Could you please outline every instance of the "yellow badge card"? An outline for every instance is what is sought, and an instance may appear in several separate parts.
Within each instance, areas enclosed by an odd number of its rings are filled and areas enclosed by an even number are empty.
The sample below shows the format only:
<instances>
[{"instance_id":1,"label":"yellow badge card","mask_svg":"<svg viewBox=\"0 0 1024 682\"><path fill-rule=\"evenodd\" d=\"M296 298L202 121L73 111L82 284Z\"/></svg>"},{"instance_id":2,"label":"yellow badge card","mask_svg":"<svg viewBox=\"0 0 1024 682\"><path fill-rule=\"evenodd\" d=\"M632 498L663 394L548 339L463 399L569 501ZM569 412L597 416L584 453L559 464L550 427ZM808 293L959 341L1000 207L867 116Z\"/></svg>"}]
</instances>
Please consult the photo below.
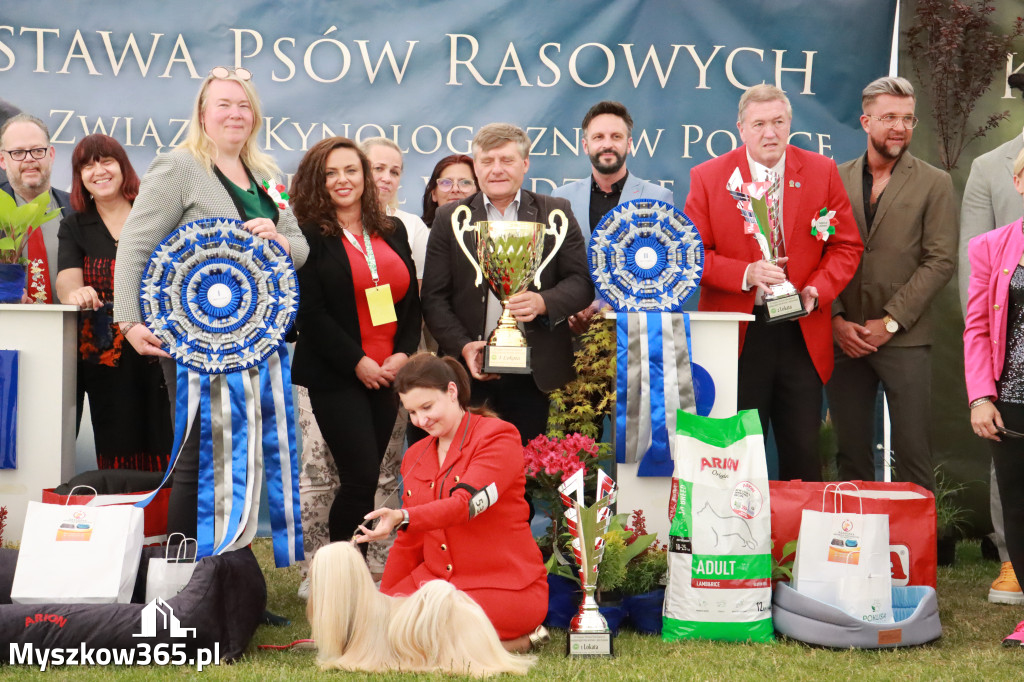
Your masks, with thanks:
<instances>
[{"instance_id":1,"label":"yellow badge card","mask_svg":"<svg viewBox=\"0 0 1024 682\"><path fill-rule=\"evenodd\" d=\"M384 285L373 287L366 289L367 300L372 324L378 326L397 321L396 313L389 283Z\"/></svg>"}]
</instances>

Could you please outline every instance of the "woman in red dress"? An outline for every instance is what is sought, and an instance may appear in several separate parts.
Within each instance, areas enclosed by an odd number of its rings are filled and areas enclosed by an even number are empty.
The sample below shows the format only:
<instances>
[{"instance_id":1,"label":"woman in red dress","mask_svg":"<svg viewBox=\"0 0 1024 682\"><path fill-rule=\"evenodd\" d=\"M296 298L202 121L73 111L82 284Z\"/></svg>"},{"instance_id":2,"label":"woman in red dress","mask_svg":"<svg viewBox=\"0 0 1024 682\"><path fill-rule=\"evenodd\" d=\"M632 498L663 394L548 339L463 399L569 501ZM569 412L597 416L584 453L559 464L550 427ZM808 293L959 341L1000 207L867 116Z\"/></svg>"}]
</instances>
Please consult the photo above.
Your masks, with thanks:
<instances>
[{"instance_id":1,"label":"woman in red dress","mask_svg":"<svg viewBox=\"0 0 1024 682\"><path fill-rule=\"evenodd\" d=\"M403 492L401 509L381 508L366 515L367 521L380 519L373 529L360 525L359 543L385 538L396 528L400 529L385 568L380 591L392 596L412 594L428 580L446 580L475 600L484 610L508 650L527 650L547 611L548 593L545 567L528 525L529 508L524 498L525 478L521 440L515 427L497 418L469 411L469 378L458 361L422 353L410 359L395 378L394 386L414 425L430 434L407 449L402 466Z\"/></svg>"}]
</instances>

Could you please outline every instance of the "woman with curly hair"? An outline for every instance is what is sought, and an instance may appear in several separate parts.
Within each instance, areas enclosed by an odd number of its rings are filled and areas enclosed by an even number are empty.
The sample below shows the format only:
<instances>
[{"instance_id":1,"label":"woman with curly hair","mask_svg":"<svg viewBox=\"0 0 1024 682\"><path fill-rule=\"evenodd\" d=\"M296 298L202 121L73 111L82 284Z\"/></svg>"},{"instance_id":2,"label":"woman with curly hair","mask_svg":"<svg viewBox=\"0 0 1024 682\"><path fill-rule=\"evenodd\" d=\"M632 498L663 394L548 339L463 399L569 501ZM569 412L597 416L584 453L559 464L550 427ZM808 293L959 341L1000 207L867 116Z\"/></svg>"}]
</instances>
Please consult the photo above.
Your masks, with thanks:
<instances>
[{"instance_id":1,"label":"woman with curly hair","mask_svg":"<svg viewBox=\"0 0 1024 682\"><path fill-rule=\"evenodd\" d=\"M313 414L336 464L341 484L331 507L328 524L331 541L350 538L373 506L380 466L397 414L397 400L390 388L395 376L418 345L421 320L415 270L404 226L396 219L387 217L379 200L368 158L351 139L336 136L319 142L305 154L294 177L290 193L294 211L311 252L304 268L299 271L300 305L296 323L298 334L292 370L293 383L307 387Z\"/></svg>"}]
</instances>

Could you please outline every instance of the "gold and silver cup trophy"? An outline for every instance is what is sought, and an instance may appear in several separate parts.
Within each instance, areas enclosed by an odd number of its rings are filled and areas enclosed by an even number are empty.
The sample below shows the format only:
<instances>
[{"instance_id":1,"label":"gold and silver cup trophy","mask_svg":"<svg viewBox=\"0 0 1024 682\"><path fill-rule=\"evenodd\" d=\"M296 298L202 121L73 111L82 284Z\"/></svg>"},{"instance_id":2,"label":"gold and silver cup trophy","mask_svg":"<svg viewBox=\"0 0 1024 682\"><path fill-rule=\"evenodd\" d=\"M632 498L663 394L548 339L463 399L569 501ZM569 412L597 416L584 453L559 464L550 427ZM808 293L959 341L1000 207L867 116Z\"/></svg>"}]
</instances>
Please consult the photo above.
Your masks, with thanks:
<instances>
[{"instance_id":1,"label":"gold and silver cup trophy","mask_svg":"<svg viewBox=\"0 0 1024 682\"><path fill-rule=\"evenodd\" d=\"M452 224L456 240L477 273L474 286L479 286L485 278L502 305L503 311L496 328L490 333L484 353L483 371L487 373L530 373L530 351L523 333L509 310L509 298L527 290L531 280L539 290L541 273L554 257L561 245L568 229L568 221L563 211L556 209L548 215L548 224L524 221L481 221L469 226L471 212L468 206L459 206L452 215ZM476 259L471 253L463 237L468 232L476 232ZM544 258L544 238L549 233L556 239L552 250Z\"/></svg>"},{"instance_id":2,"label":"gold and silver cup trophy","mask_svg":"<svg viewBox=\"0 0 1024 682\"><path fill-rule=\"evenodd\" d=\"M565 516L569 532L573 536L572 549L578 567L583 596L578 612L572 619L567 635L567 655L579 657L613 656L613 636L605 618L600 612L595 597L599 567L604 551L604 539L612 514L611 506L616 499L616 485L613 479L602 470L598 470L596 501L592 506L584 506L584 470L580 469L559 486L560 497L566 507Z\"/></svg>"},{"instance_id":3,"label":"gold and silver cup trophy","mask_svg":"<svg viewBox=\"0 0 1024 682\"><path fill-rule=\"evenodd\" d=\"M783 228L778 212L777 196L781 190L779 176L769 169L765 180L760 182L743 183L738 167L732 174L727 184L727 189L734 198L745 222L745 231L755 238L762 254L763 259L773 264L777 262L779 254L775 253L773 245L782 241L771 237L780 234ZM787 278L782 283L770 286L771 292L764 296L764 303L767 315L767 322L771 323L794 319L807 315L799 292Z\"/></svg>"}]
</instances>

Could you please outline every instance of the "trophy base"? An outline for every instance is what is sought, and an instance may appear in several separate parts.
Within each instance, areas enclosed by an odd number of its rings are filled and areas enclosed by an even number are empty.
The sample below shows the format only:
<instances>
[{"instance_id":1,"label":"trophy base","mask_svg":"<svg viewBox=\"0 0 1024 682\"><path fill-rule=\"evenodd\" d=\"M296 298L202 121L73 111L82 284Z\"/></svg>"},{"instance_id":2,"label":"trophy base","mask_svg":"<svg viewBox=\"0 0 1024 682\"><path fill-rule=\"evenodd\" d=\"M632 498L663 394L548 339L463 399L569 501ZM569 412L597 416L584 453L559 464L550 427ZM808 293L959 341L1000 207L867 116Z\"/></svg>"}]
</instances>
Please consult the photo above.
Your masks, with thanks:
<instances>
[{"instance_id":1,"label":"trophy base","mask_svg":"<svg viewBox=\"0 0 1024 682\"><path fill-rule=\"evenodd\" d=\"M614 657L612 634L610 631L602 632L578 632L568 631L566 642L566 655L572 657Z\"/></svg>"},{"instance_id":2,"label":"trophy base","mask_svg":"<svg viewBox=\"0 0 1024 682\"><path fill-rule=\"evenodd\" d=\"M780 294L773 294L765 297L764 301L767 323L775 323L800 318L808 314L803 305L800 294L789 285L789 292Z\"/></svg>"},{"instance_id":3,"label":"trophy base","mask_svg":"<svg viewBox=\"0 0 1024 682\"><path fill-rule=\"evenodd\" d=\"M530 346L498 346L486 345L484 353L483 373L510 374L528 374L532 372L530 365Z\"/></svg>"}]
</instances>

